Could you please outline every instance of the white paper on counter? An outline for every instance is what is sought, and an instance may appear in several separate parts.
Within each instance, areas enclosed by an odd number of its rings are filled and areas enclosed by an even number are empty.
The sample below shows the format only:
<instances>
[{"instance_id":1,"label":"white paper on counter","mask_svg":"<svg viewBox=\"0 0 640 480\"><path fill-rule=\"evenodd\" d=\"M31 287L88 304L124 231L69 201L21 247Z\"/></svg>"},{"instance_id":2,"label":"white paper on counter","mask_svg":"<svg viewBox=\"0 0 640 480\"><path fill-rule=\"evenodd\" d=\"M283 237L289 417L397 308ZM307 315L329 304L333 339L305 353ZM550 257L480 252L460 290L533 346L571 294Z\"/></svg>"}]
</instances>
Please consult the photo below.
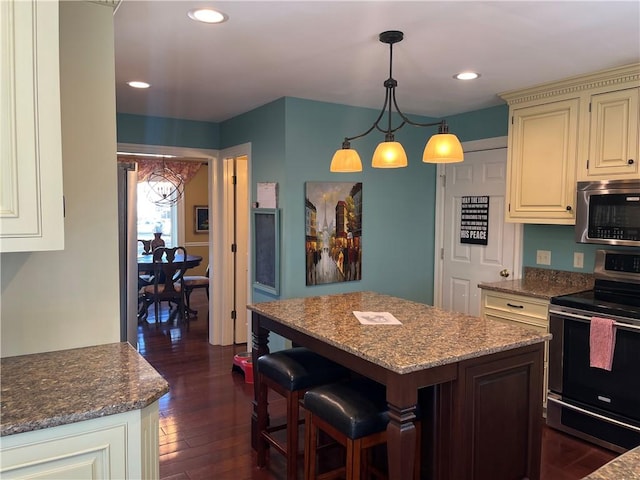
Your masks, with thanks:
<instances>
[{"instance_id":1,"label":"white paper on counter","mask_svg":"<svg viewBox=\"0 0 640 480\"><path fill-rule=\"evenodd\" d=\"M361 324L366 325L401 325L402 323L394 317L391 313L387 312L366 312L352 311Z\"/></svg>"}]
</instances>

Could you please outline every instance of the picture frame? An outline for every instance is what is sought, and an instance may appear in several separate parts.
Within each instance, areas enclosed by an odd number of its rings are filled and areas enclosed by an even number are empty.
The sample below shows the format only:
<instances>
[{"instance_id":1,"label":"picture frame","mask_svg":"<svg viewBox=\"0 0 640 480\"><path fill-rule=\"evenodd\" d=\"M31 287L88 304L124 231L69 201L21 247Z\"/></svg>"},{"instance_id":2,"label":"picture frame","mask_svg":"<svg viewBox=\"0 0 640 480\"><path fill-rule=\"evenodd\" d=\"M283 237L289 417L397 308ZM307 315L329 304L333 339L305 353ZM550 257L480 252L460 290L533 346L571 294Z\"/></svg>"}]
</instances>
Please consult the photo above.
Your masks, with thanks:
<instances>
[{"instance_id":1,"label":"picture frame","mask_svg":"<svg viewBox=\"0 0 640 480\"><path fill-rule=\"evenodd\" d=\"M194 229L195 233L209 233L209 211L208 206L194 206Z\"/></svg>"},{"instance_id":2,"label":"picture frame","mask_svg":"<svg viewBox=\"0 0 640 480\"><path fill-rule=\"evenodd\" d=\"M252 253L253 288L277 296L280 292L280 209L273 209L259 208L257 209L252 209Z\"/></svg>"}]
</instances>

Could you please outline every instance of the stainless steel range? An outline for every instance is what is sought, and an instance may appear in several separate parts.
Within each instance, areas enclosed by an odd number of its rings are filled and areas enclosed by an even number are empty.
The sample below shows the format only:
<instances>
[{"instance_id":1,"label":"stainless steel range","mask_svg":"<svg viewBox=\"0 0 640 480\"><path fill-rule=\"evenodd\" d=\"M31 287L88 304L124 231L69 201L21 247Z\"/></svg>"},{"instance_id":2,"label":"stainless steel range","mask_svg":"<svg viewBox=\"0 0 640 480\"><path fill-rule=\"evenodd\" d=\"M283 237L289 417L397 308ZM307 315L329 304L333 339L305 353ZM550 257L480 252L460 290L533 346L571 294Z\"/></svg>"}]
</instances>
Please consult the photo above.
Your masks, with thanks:
<instances>
[{"instance_id":1,"label":"stainless steel range","mask_svg":"<svg viewBox=\"0 0 640 480\"><path fill-rule=\"evenodd\" d=\"M547 407L547 424L559 429L618 452L640 445L640 252L634 250L630 253L619 251L597 250L594 273L595 285L593 290L551 298L549 310L549 327L553 337L549 346L549 391ZM611 371L590 367L590 325L592 317L604 317L615 321L615 347Z\"/></svg>"}]
</instances>

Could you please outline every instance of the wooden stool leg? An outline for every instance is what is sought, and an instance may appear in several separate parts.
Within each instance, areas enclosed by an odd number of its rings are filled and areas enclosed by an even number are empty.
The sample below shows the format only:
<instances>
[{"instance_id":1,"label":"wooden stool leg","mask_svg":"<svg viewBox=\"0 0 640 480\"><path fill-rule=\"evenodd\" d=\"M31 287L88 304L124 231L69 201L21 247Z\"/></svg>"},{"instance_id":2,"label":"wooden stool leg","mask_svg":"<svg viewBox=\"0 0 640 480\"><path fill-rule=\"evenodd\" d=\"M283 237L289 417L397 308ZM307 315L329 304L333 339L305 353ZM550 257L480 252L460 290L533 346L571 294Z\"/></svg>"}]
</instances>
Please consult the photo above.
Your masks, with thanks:
<instances>
[{"instance_id":1,"label":"wooden stool leg","mask_svg":"<svg viewBox=\"0 0 640 480\"><path fill-rule=\"evenodd\" d=\"M267 429L268 423L268 388L265 382L263 380L259 382L259 389L257 403L257 433L258 431L257 440L257 465L260 469L266 466L267 448L267 443L262 434Z\"/></svg>"},{"instance_id":2,"label":"wooden stool leg","mask_svg":"<svg viewBox=\"0 0 640 480\"><path fill-rule=\"evenodd\" d=\"M299 423L298 424L299 414L298 410L299 400L299 395L295 392L290 392L287 396L287 441L286 450L287 476L288 480L297 480L298 437Z\"/></svg>"},{"instance_id":3,"label":"wooden stool leg","mask_svg":"<svg viewBox=\"0 0 640 480\"><path fill-rule=\"evenodd\" d=\"M313 422L311 412L306 412L305 433L304 468L304 476L305 480L315 480L316 476L316 461L317 439L317 431L315 423Z\"/></svg>"}]
</instances>

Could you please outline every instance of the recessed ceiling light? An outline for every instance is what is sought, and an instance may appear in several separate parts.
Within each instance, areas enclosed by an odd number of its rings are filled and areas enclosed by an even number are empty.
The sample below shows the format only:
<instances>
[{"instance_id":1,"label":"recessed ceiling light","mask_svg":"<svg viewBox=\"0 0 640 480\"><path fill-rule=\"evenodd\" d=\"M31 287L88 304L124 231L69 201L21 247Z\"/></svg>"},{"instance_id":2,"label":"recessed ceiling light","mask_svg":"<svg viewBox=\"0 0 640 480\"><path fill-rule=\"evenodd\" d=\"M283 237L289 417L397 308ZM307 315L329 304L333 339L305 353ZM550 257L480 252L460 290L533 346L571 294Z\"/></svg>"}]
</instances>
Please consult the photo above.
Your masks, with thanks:
<instances>
[{"instance_id":1,"label":"recessed ceiling light","mask_svg":"<svg viewBox=\"0 0 640 480\"><path fill-rule=\"evenodd\" d=\"M459 80L471 80L476 79L480 77L480 74L479 74L475 72L462 72L455 75L453 77Z\"/></svg>"},{"instance_id":2,"label":"recessed ceiling light","mask_svg":"<svg viewBox=\"0 0 640 480\"><path fill-rule=\"evenodd\" d=\"M207 8L202 8L200 9L194 9L189 11L188 15L191 19L205 23L215 24L224 22L229 18L224 14L215 10Z\"/></svg>"},{"instance_id":3,"label":"recessed ceiling light","mask_svg":"<svg viewBox=\"0 0 640 480\"><path fill-rule=\"evenodd\" d=\"M138 81L131 81L126 83L133 88L144 89L149 88L150 86L150 84L146 82Z\"/></svg>"}]
</instances>

